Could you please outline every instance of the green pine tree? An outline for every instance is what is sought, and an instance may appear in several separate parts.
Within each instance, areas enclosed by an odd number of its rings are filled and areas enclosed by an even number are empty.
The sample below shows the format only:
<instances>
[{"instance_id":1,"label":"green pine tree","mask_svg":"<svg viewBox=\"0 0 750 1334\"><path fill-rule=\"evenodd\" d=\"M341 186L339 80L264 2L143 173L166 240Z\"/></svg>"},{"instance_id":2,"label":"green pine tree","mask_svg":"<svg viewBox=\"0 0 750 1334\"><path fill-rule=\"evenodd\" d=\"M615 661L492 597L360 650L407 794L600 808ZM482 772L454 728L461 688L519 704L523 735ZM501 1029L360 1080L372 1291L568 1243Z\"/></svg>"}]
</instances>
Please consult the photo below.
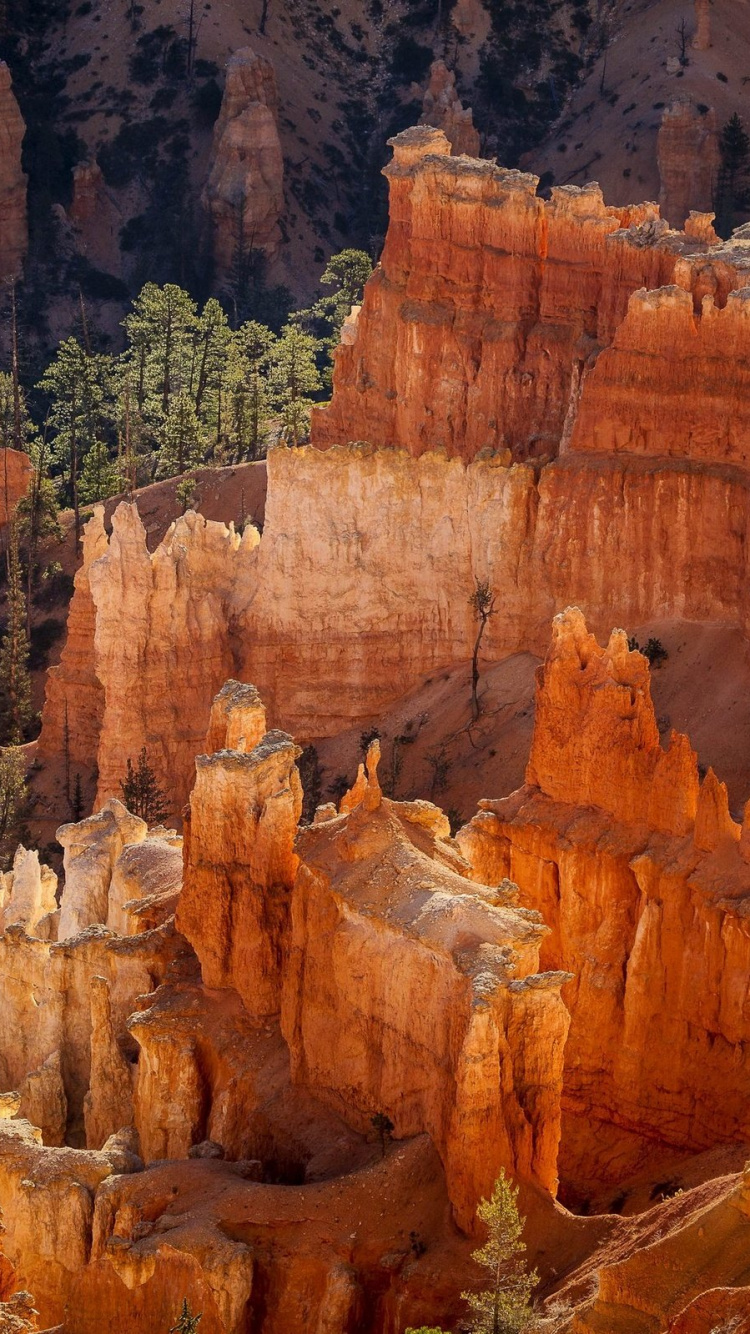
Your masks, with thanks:
<instances>
[{"instance_id":1,"label":"green pine tree","mask_svg":"<svg viewBox=\"0 0 750 1334\"><path fill-rule=\"evenodd\" d=\"M201 1314L193 1315L190 1308L188 1301L184 1298L181 1312L176 1322L170 1329L169 1334L196 1334L199 1322L202 1318Z\"/></svg>"},{"instance_id":2,"label":"green pine tree","mask_svg":"<svg viewBox=\"0 0 750 1334\"><path fill-rule=\"evenodd\" d=\"M66 479L67 497L75 512L76 536L80 534L79 504L82 497L80 487L81 472L89 451L112 436L112 358L90 353L73 338L68 338L61 343L54 359L43 375L38 387L49 402L48 422L52 437L51 460Z\"/></svg>"},{"instance_id":3,"label":"green pine tree","mask_svg":"<svg viewBox=\"0 0 750 1334\"><path fill-rule=\"evenodd\" d=\"M26 602L19 553L18 525L15 520L10 523L9 541L7 553L7 622L0 644L0 744L13 746L22 744L25 732L32 715L31 694L31 680L28 667L29 644L26 615Z\"/></svg>"},{"instance_id":4,"label":"green pine tree","mask_svg":"<svg viewBox=\"0 0 750 1334\"><path fill-rule=\"evenodd\" d=\"M148 760L147 749L143 745L136 764L128 757L126 777L121 783L124 804L131 813L140 817L150 826L161 823L170 814L165 793L158 785L155 773Z\"/></svg>"},{"instance_id":5,"label":"green pine tree","mask_svg":"<svg viewBox=\"0 0 750 1334\"><path fill-rule=\"evenodd\" d=\"M22 816L27 798L24 760L20 751L13 748L0 749L0 870L7 870L12 861L14 852L20 837Z\"/></svg>"},{"instance_id":6,"label":"green pine tree","mask_svg":"<svg viewBox=\"0 0 750 1334\"><path fill-rule=\"evenodd\" d=\"M317 340L304 332L298 325L289 323L271 350L270 392L273 405L280 417L285 438L293 445L299 444L308 434L311 408L313 404L311 396L321 388L321 380L316 363Z\"/></svg>"},{"instance_id":7,"label":"green pine tree","mask_svg":"<svg viewBox=\"0 0 750 1334\"><path fill-rule=\"evenodd\" d=\"M264 455L270 419L271 405L268 381L269 367L276 338L269 328L251 320L241 327L233 336L230 352L229 369L229 416L228 433L231 461L236 462L259 459Z\"/></svg>"},{"instance_id":8,"label":"green pine tree","mask_svg":"<svg viewBox=\"0 0 750 1334\"><path fill-rule=\"evenodd\" d=\"M529 1272L522 1257L527 1247L521 1239L525 1220L520 1217L517 1205L518 1187L513 1187L501 1170L490 1200L482 1200L477 1209L477 1216L487 1229L488 1235L484 1245L473 1252L473 1259L490 1277L490 1287L479 1293L468 1292L461 1294L470 1307L470 1328L473 1334L520 1334L529 1327L532 1319L531 1294L538 1281L537 1271Z\"/></svg>"},{"instance_id":9,"label":"green pine tree","mask_svg":"<svg viewBox=\"0 0 750 1334\"><path fill-rule=\"evenodd\" d=\"M715 206L717 230L722 237L728 238L736 225L736 214L747 210L750 206L750 138L739 115L735 112L723 127L720 137L720 167L717 185Z\"/></svg>"}]
</instances>

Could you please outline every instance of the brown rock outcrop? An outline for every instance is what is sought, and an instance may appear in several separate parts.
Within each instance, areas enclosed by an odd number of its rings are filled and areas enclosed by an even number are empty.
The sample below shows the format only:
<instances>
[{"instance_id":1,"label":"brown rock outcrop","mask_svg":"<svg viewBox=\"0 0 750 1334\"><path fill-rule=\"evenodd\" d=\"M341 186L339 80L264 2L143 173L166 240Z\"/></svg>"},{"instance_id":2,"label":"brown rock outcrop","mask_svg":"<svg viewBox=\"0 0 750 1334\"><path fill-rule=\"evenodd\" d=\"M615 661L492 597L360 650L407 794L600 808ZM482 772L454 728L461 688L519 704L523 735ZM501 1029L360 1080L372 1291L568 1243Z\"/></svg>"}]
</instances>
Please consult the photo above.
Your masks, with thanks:
<instances>
[{"instance_id":1,"label":"brown rock outcrop","mask_svg":"<svg viewBox=\"0 0 750 1334\"><path fill-rule=\"evenodd\" d=\"M423 98L423 112L418 123L440 129L445 133L454 155L464 155L474 158L479 157L480 141L479 134L473 124L472 108L464 108L456 90L455 73L448 68L443 60L437 60L431 65L429 82Z\"/></svg>"},{"instance_id":2,"label":"brown rock outcrop","mask_svg":"<svg viewBox=\"0 0 750 1334\"><path fill-rule=\"evenodd\" d=\"M133 1078L131 1066L121 1051L112 1018L111 987L106 978L95 975L90 980L91 1012L91 1067L89 1087L84 1100L84 1119L87 1148L100 1150L110 1138L133 1124Z\"/></svg>"},{"instance_id":3,"label":"brown rock outcrop","mask_svg":"<svg viewBox=\"0 0 750 1334\"><path fill-rule=\"evenodd\" d=\"M66 1318L66 1304L89 1260L94 1219L94 1198L100 1185L108 1176L136 1171L140 1161L116 1142L110 1142L100 1153L81 1151L65 1148L41 1148L39 1131L24 1121L0 1122L0 1196L3 1202L3 1252L13 1265L18 1285L32 1292L45 1321L56 1324Z\"/></svg>"},{"instance_id":4,"label":"brown rock outcrop","mask_svg":"<svg viewBox=\"0 0 750 1334\"><path fill-rule=\"evenodd\" d=\"M229 750L249 753L261 742L267 730L265 709L260 696L254 686L230 680L220 690L212 703L205 749L209 755L221 750Z\"/></svg>"},{"instance_id":5,"label":"brown rock outcrop","mask_svg":"<svg viewBox=\"0 0 750 1334\"><path fill-rule=\"evenodd\" d=\"M97 804L119 794L127 757L136 758L144 744L159 782L174 803L172 814L178 814L189 792L195 754L203 745L213 695L232 673L233 661L229 630L229 598L238 562L253 563L252 553L259 539L256 529L248 525L242 538L220 523L208 522L190 511L175 522L152 556L147 549L144 528L135 506L122 503L114 513L109 546L89 568L88 577L96 610L93 656L96 674L104 690L104 707L108 720L99 739L97 758L99 777ZM137 680L137 699L132 695Z\"/></svg>"},{"instance_id":6,"label":"brown rock outcrop","mask_svg":"<svg viewBox=\"0 0 750 1334\"><path fill-rule=\"evenodd\" d=\"M22 169L22 146L26 128L13 92L10 72L6 63L0 60L0 280L11 281L21 276L28 245L27 200L27 178Z\"/></svg>"},{"instance_id":7,"label":"brown rock outcrop","mask_svg":"<svg viewBox=\"0 0 750 1334\"><path fill-rule=\"evenodd\" d=\"M249 1013L257 1016L278 1014L281 1006L281 967L287 944L291 891L298 864L294 843L302 808L302 789L295 762L300 752L288 735L272 731L248 752L225 750L196 759L196 781L190 800L190 817L187 825L184 886L177 911L178 928L192 944L201 963L203 982L209 987L233 987L243 999Z\"/></svg>"},{"instance_id":8,"label":"brown rock outcrop","mask_svg":"<svg viewBox=\"0 0 750 1334\"><path fill-rule=\"evenodd\" d=\"M67 1103L66 1140L75 1143L82 1142L84 1099L91 1083L92 1049L92 977L103 978L109 983L113 1028L118 1042L127 1041L126 1018L134 1011L136 998L145 994L164 977L183 943L168 926L131 939L121 939L101 927L92 927L78 937L58 944L31 938L18 926L11 926L0 939L0 1084L4 1090L21 1090L28 1076L43 1070L49 1057L59 1051L62 1085ZM100 1068L104 1060L97 1051L93 1056Z\"/></svg>"},{"instance_id":9,"label":"brown rock outcrop","mask_svg":"<svg viewBox=\"0 0 750 1334\"><path fill-rule=\"evenodd\" d=\"M588 633L579 610L556 617L552 647L538 678L536 727L525 787L503 802L482 802L483 810L457 837L478 878L495 884L508 875L520 886L521 903L539 910L552 930L540 953L543 967L568 969L576 976L565 996L573 1017L566 1053L561 1175L576 1198L602 1181L615 1181L635 1169L647 1143L652 1163L668 1147L696 1150L744 1139L750 1132L746 1103L748 1019L739 980L750 966L750 943L746 907L750 890L750 869L740 853L740 827L730 819L725 789L709 770L701 785L688 740L673 733L666 751L660 747L644 658L628 651L624 633L615 631L604 650Z\"/></svg>"},{"instance_id":10,"label":"brown rock outcrop","mask_svg":"<svg viewBox=\"0 0 750 1334\"><path fill-rule=\"evenodd\" d=\"M22 451L12 449L0 448L0 526L6 524L12 517L20 500L25 497L29 489L33 468L31 461L28 455Z\"/></svg>"},{"instance_id":11,"label":"brown rock outcrop","mask_svg":"<svg viewBox=\"0 0 750 1334\"><path fill-rule=\"evenodd\" d=\"M19 1115L41 1131L42 1141L45 1145L60 1146L65 1143L68 1115L68 1106L62 1074L61 1052L57 1050L50 1054L38 1070L31 1071L21 1083L19 1091L20 1096Z\"/></svg>"},{"instance_id":12,"label":"brown rock outcrop","mask_svg":"<svg viewBox=\"0 0 750 1334\"><path fill-rule=\"evenodd\" d=\"M258 55L248 46L234 53L228 62L221 111L215 127L210 174L203 195L203 205L211 220L216 275L219 280L231 274L239 246L245 252L251 249L262 250L271 256L278 248L280 240L279 219L284 208L283 159L277 123L278 98L273 67L267 59Z\"/></svg>"},{"instance_id":13,"label":"brown rock outcrop","mask_svg":"<svg viewBox=\"0 0 750 1334\"><path fill-rule=\"evenodd\" d=\"M124 847L114 864L108 891L108 909L106 923L109 929L123 935L134 935L162 924L174 913L182 886L182 839L172 831L158 829L150 830L143 842L131 842Z\"/></svg>"},{"instance_id":14,"label":"brown rock outcrop","mask_svg":"<svg viewBox=\"0 0 750 1334\"><path fill-rule=\"evenodd\" d=\"M95 268L117 275L121 268L121 254L119 244L119 233L123 220L114 198L106 187L102 171L95 159L76 164L73 170L73 195L68 216L76 231L78 247Z\"/></svg>"},{"instance_id":15,"label":"brown rock outcrop","mask_svg":"<svg viewBox=\"0 0 750 1334\"><path fill-rule=\"evenodd\" d=\"M657 155L660 178L659 204L662 216L675 228L683 226L691 210L709 212L715 199L720 161L716 114L712 108L701 111L689 97L678 97L663 112L657 140Z\"/></svg>"}]
</instances>

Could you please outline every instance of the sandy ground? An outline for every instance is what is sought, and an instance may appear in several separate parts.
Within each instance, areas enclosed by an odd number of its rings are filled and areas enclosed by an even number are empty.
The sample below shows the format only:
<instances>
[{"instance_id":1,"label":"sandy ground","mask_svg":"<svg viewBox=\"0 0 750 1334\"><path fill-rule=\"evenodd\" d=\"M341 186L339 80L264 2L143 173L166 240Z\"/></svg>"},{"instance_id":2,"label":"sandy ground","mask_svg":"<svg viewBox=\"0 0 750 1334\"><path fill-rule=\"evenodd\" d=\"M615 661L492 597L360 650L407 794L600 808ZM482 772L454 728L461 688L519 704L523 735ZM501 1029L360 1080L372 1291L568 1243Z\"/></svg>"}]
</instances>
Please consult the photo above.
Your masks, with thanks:
<instances>
[{"instance_id":1,"label":"sandy ground","mask_svg":"<svg viewBox=\"0 0 750 1334\"><path fill-rule=\"evenodd\" d=\"M560 123L543 145L524 159L524 165L538 174L552 170L555 184L600 182L607 202L614 205L658 199L659 189L656 143L663 107L682 94L697 102L716 109L719 128L736 111L750 120L747 74L750 69L750 5L747 0L715 0L711 13L713 45L707 52L693 51L689 44L695 25L693 0L633 0L617 5L611 43L574 95ZM680 27L684 19L688 38L688 66L668 72L668 58L681 56Z\"/></svg>"}]
</instances>

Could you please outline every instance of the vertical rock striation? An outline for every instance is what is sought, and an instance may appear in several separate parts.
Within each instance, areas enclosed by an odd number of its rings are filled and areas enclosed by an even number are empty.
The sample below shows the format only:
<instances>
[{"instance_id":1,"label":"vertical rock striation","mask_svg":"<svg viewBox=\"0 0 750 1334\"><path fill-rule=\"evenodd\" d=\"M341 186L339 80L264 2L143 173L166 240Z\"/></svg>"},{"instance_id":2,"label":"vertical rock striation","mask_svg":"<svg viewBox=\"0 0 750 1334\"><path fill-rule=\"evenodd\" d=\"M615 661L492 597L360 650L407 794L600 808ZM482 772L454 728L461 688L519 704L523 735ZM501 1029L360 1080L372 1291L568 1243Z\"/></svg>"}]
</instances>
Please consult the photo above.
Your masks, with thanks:
<instances>
[{"instance_id":1,"label":"vertical rock striation","mask_svg":"<svg viewBox=\"0 0 750 1334\"><path fill-rule=\"evenodd\" d=\"M566 1056L561 1174L574 1198L586 1195L598 1182L616 1182L638 1167L647 1146L651 1162L677 1148L696 1151L745 1139L750 1131L746 1099L750 1021L742 979L750 966L750 931L747 920L750 867L743 854L742 829L730 818L726 789L709 770L701 783L688 739L672 732L667 749L661 747L650 695L648 665L617 630L603 649L587 631L580 611L573 609L555 618L552 647L538 677L535 731L525 787L502 802L481 802L483 809L457 838L478 879L496 882L509 875L520 887L522 903L541 912L552 931L542 947L542 966L569 969L576 979L564 993L573 1018Z\"/></svg>"}]
</instances>

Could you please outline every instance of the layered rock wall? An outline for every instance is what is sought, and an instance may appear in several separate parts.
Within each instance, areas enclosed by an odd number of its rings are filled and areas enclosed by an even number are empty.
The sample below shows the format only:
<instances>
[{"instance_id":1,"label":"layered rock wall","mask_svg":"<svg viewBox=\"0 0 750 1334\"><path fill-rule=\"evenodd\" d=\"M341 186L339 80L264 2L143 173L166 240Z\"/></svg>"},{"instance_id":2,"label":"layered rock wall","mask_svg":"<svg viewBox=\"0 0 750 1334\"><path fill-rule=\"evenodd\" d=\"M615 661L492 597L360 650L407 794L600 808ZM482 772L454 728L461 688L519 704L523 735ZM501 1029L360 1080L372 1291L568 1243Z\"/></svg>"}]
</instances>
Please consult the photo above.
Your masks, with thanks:
<instances>
[{"instance_id":1,"label":"layered rock wall","mask_svg":"<svg viewBox=\"0 0 750 1334\"><path fill-rule=\"evenodd\" d=\"M750 376L747 354L750 343L750 287L729 293L721 309L710 292L704 295L697 313L690 294L678 285L653 291L640 290L630 298L627 314L615 334L612 345L602 351L592 368L586 372L569 448L603 454L629 454L735 464L746 470L750 465L750 414L747 407Z\"/></svg>"},{"instance_id":2,"label":"layered rock wall","mask_svg":"<svg viewBox=\"0 0 750 1334\"><path fill-rule=\"evenodd\" d=\"M744 1139L750 1130L745 1096L750 1015L742 979L750 966L750 936L746 910L750 888L745 831L730 818L726 790L710 770L700 783L696 758L686 738L673 734L666 749L660 745L644 658L628 650L625 633L616 631L604 650L587 631L578 609L556 618L552 648L539 674L535 733L525 787L505 801L481 803L484 809L459 835L458 842L480 880L498 883L510 875L520 886L521 902L540 911L552 930L541 951L544 967L570 969L576 979L564 993L573 1017L566 1058L561 1176L584 1195L595 1179L614 1182L636 1168L648 1144L652 1163L659 1146L695 1150Z\"/></svg>"},{"instance_id":3,"label":"layered rock wall","mask_svg":"<svg viewBox=\"0 0 750 1334\"><path fill-rule=\"evenodd\" d=\"M201 964L203 980L208 987L233 987L253 1016L274 1015L280 1011L282 963L286 953L291 892L298 864L293 845L302 808L302 789L295 762L300 752L287 734L271 731L248 753L229 750L199 756L186 833L185 878L177 915L178 927L193 945Z\"/></svg>"},{"instance_id":4,"label":"layered rock wall","mask_svg":"<svg viewBox=\"0 0 750 1334\"><path fill-rule=\"evenodd\" d=\"M516 459L557 455L572 396L587 360L610 343L635 289L660 287L675 281L676 265L681 261L680 284L692 291L706 262L731 269L730 287L747 282L746 255L709 251L704 239L671 231L653 204L624 209L606 207L598 185L556 187L547 203L536 194L537 178L485 162L451 157L442 131L420 126L393 139L394 159L386 169L391 191L390 225L380 264L367 285L362 308L337 353L332 404L313 413L313 442L322 446L356 440L406 448L413 454L440 447L469 460L485 449L509 448Z\"/></svg>"},{"instance_id":5,"label":"layered rock wall","mask_svg":"<svg viewBox=\"0 0 750 1334\"><path fill-rule=\"evenodd\" d=\"M642 441L625 402L609 389L608 366L650 376L654 388L649 438L680 454L686 435L695 453L706 430L738 459L743 456L744 407L725 375L718 349L743 333L746 303L742 297L693 325L678 296L662 304L639 298L632 313L656 334L661 355L640 359L619 345L590 374L590 392L601 412L585 414L572 451L540 471L495 457L466 465L431 452L416 460L400 450L279 448L269 454L269 497L263 539L248 529L241 542L222 526L187 515L151 556L136 513L123 505L115 517L112 542L91 569L96 601L89 596L89 571L81 570L71 611L68 644L48 686L39 751L45 758L62 749L67 705L71 752L99 768L99 803L119 795L127 755L136 758L143 744L177 815L191 788L195 754L204 751L213 695L228 675L255 681L267 705L268 721L306 739L343 730L375 715L424 676L471 657L475 629L468 601L475 579L488 580L500 595L483 646L489 660L520 650L544 653L552 616L575 600L597 633L608 633L613 624L639 625L657 616L724 621L747 629L748 478L744 468L681 457L654 459L639 452ZM658 390L674 360L674 330L696 327L714 347L714 403L725 394L725 412L692 420L677 400L672 422L658 404ZM586 446L597 431L623 444L621 456L594 454Z\"/></svg>"},{"instance_id":6,"label":"layered rock wall","mask_svg":"<svg viewBox=\"0 0 750 1334\"><path fill-rule=\"evenodd\" d=\"M372 767L360 802L351 812L308 828L298 844L301 860L293 894L291 950L284 985L282 1028L290 1048L293 1080L314 1090L366 1130L374 1115L388 1115L399 1138L428 1131L444 1163L447 1189L457 1221L466 1231L474 1227L476 1200L489 1192L501 1168L555 1192L560 1074L569 1018L559 997L564 973L538 973L539 944L545 929L539 917L518 914L504 893L471 892L463 864L446 842L450 828L443 814L426 802L400 804L383 801Z\"/></svg>"}]
</instances>

